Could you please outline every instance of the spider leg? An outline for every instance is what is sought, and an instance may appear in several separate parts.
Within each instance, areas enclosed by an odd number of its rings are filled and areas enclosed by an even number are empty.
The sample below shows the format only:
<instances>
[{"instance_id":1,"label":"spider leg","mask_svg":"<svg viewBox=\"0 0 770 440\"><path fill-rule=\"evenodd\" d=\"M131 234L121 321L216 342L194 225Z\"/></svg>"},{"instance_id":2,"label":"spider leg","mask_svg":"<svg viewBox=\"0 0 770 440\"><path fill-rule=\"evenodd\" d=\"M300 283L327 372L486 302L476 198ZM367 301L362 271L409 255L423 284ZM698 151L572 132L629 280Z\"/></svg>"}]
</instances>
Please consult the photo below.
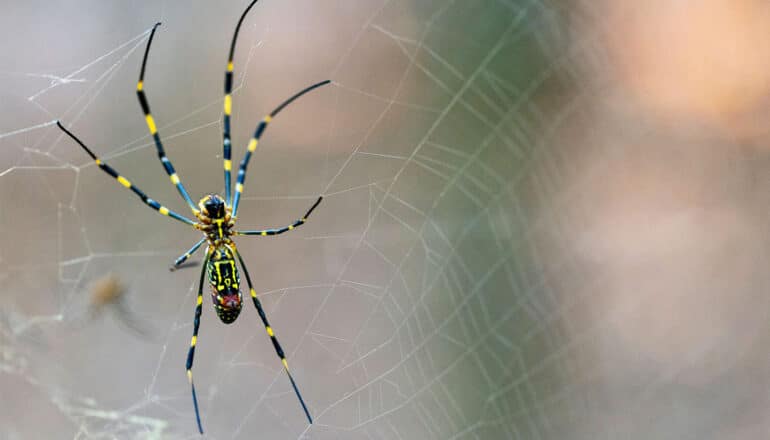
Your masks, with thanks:
<instances>
[{"instance_id":1,"label":"spider leg","mask_svg":"<svg viewBox=\"0 0 770 440\"><path fill-rule=\"evenodd\" d=\"M201 271L195 312L193 333L186 363L186 369L189 383L190 383L197 424L200 433L203 434L198 405L196 392L192 375L192 369L200 322L200 318L202 311L203 296L202 296L204 277L206 273L207 265L211 255L211 249L209 248L203 263Z\"/></svg>"},{"instance_id":2,"label":"spider leg","mask_svg":"<svg viewBox=\"0 0 770 440\"><path fill-rule=\"evenodd\" d=\"M307 219L316 207L319 205L323 198L321 195L317 200L305 214L303 217L297 220L293 224L280 228L276 228L260 230L241 231L237 231L233 232L233 235L259 235L264 236L281 234L304 224L307 220Z\"/></svg>"},{"instance_id":3,"label":"spider leg","mask_svg":"<svg viewBox=\"0 0 770 440\"><path fill-rule=\"evenodd\" d=\"M241 15L234 32L231 42L224 84L224 105L223 128L223 149L224 169L225 191L225 199L228 206L232 202L231 197L231 170L232 168L231 151L230 119L232 107L232 99L231 94L232 90L233 70L233 62L235 47L239 31L243 21L250 10L258 0L253 0Z\"/></svg>"},{"instance_id":4,"label":"spider leg","mask_svg":"<svg viewBox=\"0 0 770 440\"><path fill-rule=\"evenodd\" d=\"M297 93L282 103L260 122L256 129L254 134L249 143L244 157L240 163L235 190L234 200L232 206L232 215L235 219L237 215L238 206L244 183L248 164L252 154L256 149L259 140L264 131L267 126L277 114L294 101L303 95L315 89L330 83L330 80L325 80L308 87Z\"/></svg>"},{"instance_id":5,"label":"spider leg","mask_svg":"<svg viewBox=\"0 0 770 440\"><path fill-rule=\"evenodd\" d=\"M189 225L195 225L195 222L161 205L156 201L148 197L145 193L135 186L127 179L122 176L113 168L98 158L84 143L68 130L57 120L57 125L60 129L81 146L84 150L95 162L102 170L117 180L122 185L133 192L147 205L164 215L185 223Z\"/></svg>"},{"instance_id":6,"label":"spider leg","mask_svg":"<svg viewBox=\"0 0 770 440\"><path fill-rule=\"evenodd\" d=\"M269 324L267 317L254 289L248 271L244 262L234 243L231 243L229 246L238 259L246 278L255 307L278 356L287 374L296 395L310 424L314 423L306 405L290 372L286 358L283 350L275 335L273 330Z\"/></svg>"},{"instance_id":7,"label":"spider leg","mask_svg":"<svg viewBox=\"0 0 770 440\"><path fill-rule=\"evenodd\" d=\"M206 240L206 238L204 237L194 245L185 253L176 259L173 264L169 269L171 271L175 270L182 264L193 254L197 251Z\"/></svg>"},{"instance_id":8,"label":"spider leg","mask_svg":"<svg viewBox=\"0 0 770 440\"><path fill-rule=\"evenodd\" d=\"M151 32L144 55L139 78L137 85L137 96L147 123L148 129L154 140L159 158L172 183L173 183L194 214L199 212L186 190L169 159L166 156L163 145L154 120L151 114L150 108L144 90L144 75L149 52L154 35L157 28L161 24L160 22L155 24Z\"/></svg>"}]
</instances>

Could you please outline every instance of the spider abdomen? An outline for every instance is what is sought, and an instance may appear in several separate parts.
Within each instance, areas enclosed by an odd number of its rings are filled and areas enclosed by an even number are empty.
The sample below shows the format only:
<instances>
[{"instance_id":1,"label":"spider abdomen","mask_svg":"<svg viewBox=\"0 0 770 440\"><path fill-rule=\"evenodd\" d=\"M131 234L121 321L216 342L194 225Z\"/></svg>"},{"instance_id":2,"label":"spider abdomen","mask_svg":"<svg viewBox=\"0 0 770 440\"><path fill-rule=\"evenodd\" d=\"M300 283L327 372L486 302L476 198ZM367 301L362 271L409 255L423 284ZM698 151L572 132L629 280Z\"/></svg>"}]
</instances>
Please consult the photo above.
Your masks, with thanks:
<instances>
[{"instance_id":1,"label":"spider abdomen","mask_svg":"<svg viewBox=\"0 0 770 440\"><path fill-rule=\"evenodd\" d=\"M207 264L207 269L212 299L216 313L222 322L226 324L234 322L238 317L242 307L242 298L239 275L232 251L227 246L220 246L213 253Z\"/></svg>"}]
</instances>

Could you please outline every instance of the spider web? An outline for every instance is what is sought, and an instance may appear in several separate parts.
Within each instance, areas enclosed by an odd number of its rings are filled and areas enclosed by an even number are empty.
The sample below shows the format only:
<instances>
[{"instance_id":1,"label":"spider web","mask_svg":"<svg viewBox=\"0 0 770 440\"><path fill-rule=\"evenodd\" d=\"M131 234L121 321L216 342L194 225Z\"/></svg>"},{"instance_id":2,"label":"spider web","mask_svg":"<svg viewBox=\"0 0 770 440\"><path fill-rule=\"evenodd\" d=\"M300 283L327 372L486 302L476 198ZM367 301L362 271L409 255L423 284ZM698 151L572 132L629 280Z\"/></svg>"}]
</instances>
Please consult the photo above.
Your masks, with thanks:
<instances>
[{"instance_id":1,"label":"spider web","mask_svg":"<svg viewBox=\"0 0 770 440\"><path fill-rule=\"evenodd\" d=\"M278 237L241 237L237 242L315 422L309 427L255 311L246 304L239 320L228 327L217 322L206 298L194 367L204 429L208 438L420 439L669 438L757 438L766 430L767 390L751 384L767 380L766 220L767 196L756 190L768 158L749 141L710 135L686 138L687 149L675 155L652 148L642 155L636 147L671 139L671 131L640 116L618 90L607 51L600 6L542 0L344 0L333 2L261 0L244 24L236 53L233 132L234 158L239 160L257 122L278 103L302 87L327 78L334 82L294 103L273 121L249 167L238 225L242 230L286 225L303 213L320 193L326 198L303 227ZM59 118L101 157L155 199L186 215L186 208L159 165L133 92L150 25L161 20L144 83L169 156L192 197L222 191L221 94L227 44L243 5L177 1L112 3L80 0L52 13L48 4L16 3L0 22L7 35L0 44L2 117L0 121L0 274L4 295L0 324L1 438L198 438L184 364L192 330L199 266L168 273L168 265L200 238L196 232L157 215L100 172L52 122ZM112 314L89 314L89 286L108 273L116 273L128 288L125 303ZM702 187L695 203L656 204L661 194ZM651 186L651 204L617 201ZM704 156L697 147L721 142L737 147ZM630 224L615 211L639 213Z\"/></svg>"}]
</instances>

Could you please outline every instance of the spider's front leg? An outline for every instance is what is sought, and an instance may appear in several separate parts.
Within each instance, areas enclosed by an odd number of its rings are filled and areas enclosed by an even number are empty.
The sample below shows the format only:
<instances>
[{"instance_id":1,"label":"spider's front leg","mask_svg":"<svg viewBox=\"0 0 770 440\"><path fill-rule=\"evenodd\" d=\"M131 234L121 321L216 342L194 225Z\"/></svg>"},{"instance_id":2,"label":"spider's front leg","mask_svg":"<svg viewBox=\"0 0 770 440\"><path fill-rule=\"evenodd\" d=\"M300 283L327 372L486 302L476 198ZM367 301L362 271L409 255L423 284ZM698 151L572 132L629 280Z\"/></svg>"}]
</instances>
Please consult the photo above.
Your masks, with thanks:
<instances>
[{"instance_id":1,"label":"spider's front leg","mask_svg":"<svg viewBox=\"0 0 770 440\"><path fill-rule=\"evenodd\" d=\"M255 151L259 141L267 126L272 120L278 114L285 108L300 97L318 88L331 83L331 80L325 80L307 87L289 98L277 107L259 123L252 138L249 142L246 152L239 166L234 197L232 203L232 215L237 218L239 203L244 186L245 178L247 169L251 156Z\"/></svg>"},{"instance_id":2,"label":"spider's front leg","mask_svg":"<svg viewBox=\"0 0 770 440\"><path fill-rule=\"evenodd\" d=\"M157 126L151 113L150 107L145 93L144 80L144 76L149 53L156 30L161 23L156 23L151 31L145 51L137 84L137 96L147 124L148 130L154 141L159 159L169 177L171 182L175 185L179 193L185 201L193 213L197 215L198 211L181 181L172 164L166 155Z\"/></svg>"}]
</instances>

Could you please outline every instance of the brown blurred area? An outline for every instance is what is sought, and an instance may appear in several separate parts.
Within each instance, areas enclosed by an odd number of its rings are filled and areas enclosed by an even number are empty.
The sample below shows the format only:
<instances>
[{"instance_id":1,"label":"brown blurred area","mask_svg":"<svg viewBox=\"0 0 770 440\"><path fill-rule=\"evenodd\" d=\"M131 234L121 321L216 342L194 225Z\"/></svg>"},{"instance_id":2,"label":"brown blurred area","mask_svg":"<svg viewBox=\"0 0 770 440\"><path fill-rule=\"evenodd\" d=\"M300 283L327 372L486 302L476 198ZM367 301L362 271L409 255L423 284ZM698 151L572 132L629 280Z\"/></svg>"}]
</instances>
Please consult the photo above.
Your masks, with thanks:
<instances>
[{"instance_id":1,"label":"brown blurred area","mask_svg":"<svg viewBox=\"0 0 770 440\"><path fill-rule=\"evenodd\" d=\"M569 321L602 328L582 354L590 385L586 404L593 410L578 438L762 438L770 429L768 389L770 382L770 309L768 263L768 220L770 173L770 45L766 43L770 21L770 5L766 1L710 1L584 2L572 11L572 29L577 41L591 40L600 56L582 58L579 46L574 46L585 80L594 93L582 126L566 126L560 142L573 144L568 154L580 171L564 182L563 191L579 195L560 206L569 218L579 219L579 225L568 234L578 263L597 284L585 294L585 301L569 313Z\"/></svg>"}]
</instances>

